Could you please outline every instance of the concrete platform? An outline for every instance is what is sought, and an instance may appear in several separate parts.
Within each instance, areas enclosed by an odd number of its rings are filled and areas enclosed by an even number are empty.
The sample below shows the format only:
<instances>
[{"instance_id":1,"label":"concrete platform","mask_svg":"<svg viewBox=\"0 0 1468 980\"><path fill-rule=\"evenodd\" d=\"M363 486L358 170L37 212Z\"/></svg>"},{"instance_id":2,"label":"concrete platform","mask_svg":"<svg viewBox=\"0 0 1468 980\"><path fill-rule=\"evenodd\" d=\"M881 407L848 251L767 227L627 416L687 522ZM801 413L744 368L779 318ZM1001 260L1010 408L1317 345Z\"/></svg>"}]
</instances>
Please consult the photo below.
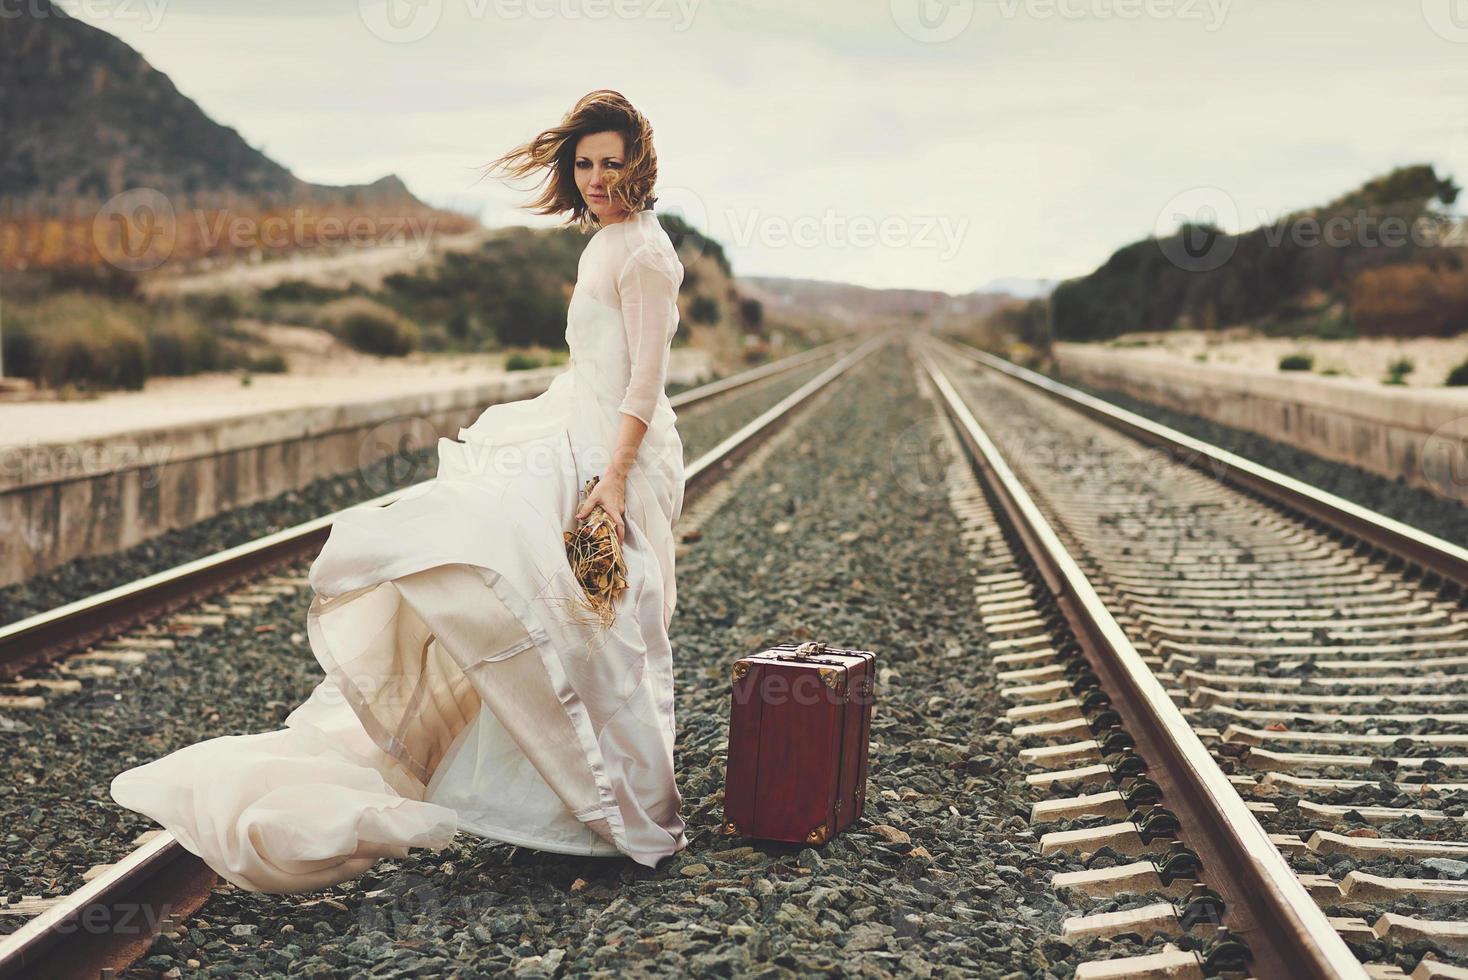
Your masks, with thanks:
<instances>
[{"instance_id":1,"label":"concrete platform","mask_svg":"<svg viewBox=\"0 0 1468 980\"><path fill-rule=\"evenodd\" d=\"M1057 342L1054 353L1060 376L1100 389L1116 391L1150 403L1265 436L1330 460L1346 463L1459 502L1468 502L1468 389L1393 387L1370 381L1184 361L1157 351Z\"/></svg>"}]
</instances>

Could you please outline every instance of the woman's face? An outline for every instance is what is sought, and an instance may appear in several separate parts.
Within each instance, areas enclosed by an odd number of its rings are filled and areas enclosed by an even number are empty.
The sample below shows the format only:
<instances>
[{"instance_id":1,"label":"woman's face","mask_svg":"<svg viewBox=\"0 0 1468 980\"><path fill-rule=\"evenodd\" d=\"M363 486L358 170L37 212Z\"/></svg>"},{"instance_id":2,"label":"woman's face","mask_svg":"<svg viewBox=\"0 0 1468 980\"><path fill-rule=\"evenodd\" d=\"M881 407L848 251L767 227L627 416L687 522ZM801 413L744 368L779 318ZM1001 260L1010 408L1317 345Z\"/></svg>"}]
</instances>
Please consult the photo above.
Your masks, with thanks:
<instances>
[{"instance_id":1,"label":"woman's face","mask_svg":"<svg viewBox=\"0 0 1468 980\"><path fill-rule=\"evenodd\" d=\"M620 171L625 164L625 148L623 136L614 130L583 135L578 139L575 149L574 173L577 187L590 211L595 215L600 223L605 224L622 220L626 215L610 199L604 178L607 171Z\"/></svg>"}]
</instances>

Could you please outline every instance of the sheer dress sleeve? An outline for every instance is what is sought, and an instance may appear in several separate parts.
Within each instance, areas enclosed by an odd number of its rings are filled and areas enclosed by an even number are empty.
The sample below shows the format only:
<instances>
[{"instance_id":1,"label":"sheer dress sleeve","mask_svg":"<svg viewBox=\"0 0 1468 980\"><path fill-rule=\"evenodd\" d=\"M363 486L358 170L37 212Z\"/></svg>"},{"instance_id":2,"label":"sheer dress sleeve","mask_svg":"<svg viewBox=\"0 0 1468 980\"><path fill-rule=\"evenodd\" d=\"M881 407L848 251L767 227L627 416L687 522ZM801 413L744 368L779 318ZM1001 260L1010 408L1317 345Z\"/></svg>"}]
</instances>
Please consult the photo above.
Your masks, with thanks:
<instances>
[{"instance_id":1,"label":"sheer dress sleeve","mask_svg":"<svg viewBox=\"0 0 1468 980\"><path fill-rule=\"evenodd\" d=\"M617 278L620 306L626 332L630 365L629 383L618 410L631 415L650 425L659 395L664 391L672 341L679 321L677 298L684 271L676 257L648 243L634 250L625 262Z\"/></svg>"}]
</instances>

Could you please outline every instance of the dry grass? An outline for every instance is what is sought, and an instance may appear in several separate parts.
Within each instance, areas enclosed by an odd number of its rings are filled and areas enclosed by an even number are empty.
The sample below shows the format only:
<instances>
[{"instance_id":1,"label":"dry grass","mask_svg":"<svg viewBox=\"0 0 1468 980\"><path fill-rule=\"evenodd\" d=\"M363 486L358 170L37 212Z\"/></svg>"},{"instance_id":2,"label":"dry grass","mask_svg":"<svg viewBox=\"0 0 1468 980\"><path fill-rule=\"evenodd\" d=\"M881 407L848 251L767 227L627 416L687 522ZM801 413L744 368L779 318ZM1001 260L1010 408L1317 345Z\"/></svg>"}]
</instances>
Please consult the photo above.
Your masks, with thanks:
<instances>
[{"instance_id":1,"label":"dry grass","mask_svg":"<svg viewBox=\"0 0 1468 980\"><path fill-rule=\"evenodd\" d=\"M564 532L566 552L573 571L584 592L573 604L577 611L591 614L592 620L604 629L609 628L615 617L615 599L627 586L627 571L615 525L611 516L601 505L597 505L590 514L580 520L575 530ZM583 500L590 496L600 477L592 477L583 488Z\"/></svg>"}]
</instances>

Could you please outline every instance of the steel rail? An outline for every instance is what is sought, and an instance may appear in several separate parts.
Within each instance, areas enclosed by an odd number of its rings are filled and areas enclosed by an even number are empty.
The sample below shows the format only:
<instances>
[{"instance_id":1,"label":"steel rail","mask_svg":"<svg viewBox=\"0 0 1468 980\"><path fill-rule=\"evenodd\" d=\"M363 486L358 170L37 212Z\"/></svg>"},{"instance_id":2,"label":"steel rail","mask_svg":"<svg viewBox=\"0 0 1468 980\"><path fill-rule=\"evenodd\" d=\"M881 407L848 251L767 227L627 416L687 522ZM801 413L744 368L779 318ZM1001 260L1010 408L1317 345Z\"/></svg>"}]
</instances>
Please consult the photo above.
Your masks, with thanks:
<instances>
[{"instance_id":1,"label":"steel rail","mask_svg":"<svg viewBox=\"0 0 1468 980\"><path fill-rule=\"evenodd\" d=\"M180 923L205 903L217 879L214 872L178 844L171 834L161 832L96 878L0 940L0 980L24 977L98 977L121 971L147 951L155 936L170 923Z\"/></svg>"},{"instance_id":2,"label":"steel rail","mask_svg":"<svg viewBox=\"0 0 1468 980\"><path fill-rule=\"evenodd\" d=\"M834 355L841 347L853 344L851 338L843 337L800 353L737 373L728 377L701 385L669 397L673 409L685 408L792 370Z\"/></svg>"},{"instance_id":3,"label":"steel rail","mask_svg":"<svg viewBox=\"0 0 1468 980\"><path fill-rule=\"evenodd\" d=\"M0 980L16 977L98 976L103 969L120 971L144 953L166 921L180 921L204 903L217 880L215 873L168 832L162 831L9 936L0 937ZM229 584L306 555L325 542L335 513L22 621L0 631L0 665L8 658L7 644L23 644L32 651L47 637L71 641L83 636L106 636ZM733 464L788 423L799 407L891 339L891 331L873 336L689 465L685 472L685 498L707 490L732 471ZM414 489L409 486L355 506L385 505ZM43 651L42 661L69 651Z\"/></svg>"},{"instance_id":4,"label":"steel rail","mask_svg":"<svg viewBox=\"0 0 1468 980\"><path fill-rule=\"evenodd\" d=\"M1146 444L1166 449L1176 460L1238 488L1256 494L1386 552L1468 590L1468 549L1373 511L1314 486L1092 396L1039 373L971 347L933 338L943 348L1047 393L1058 400Z\"/></svg>"},{"instance_id":5,"label":"steel rail","mask_svg":"<svg viewBox=\"0 0 1468 980\"><path fill-rule=\"evenodd\" d=\"M1209 884L1224 897L1225 926L1251 946L1255 976L1271 978L1365 978L1369 976L1324 915L1107 608L1012 469L972 413L926 343L919 342L915 350L972 463L997 498L1075 634L1142 756L1151 764L1147 775L1162 787L1164 803L1180 817L1179 837L1200 857Z\"/></svg>"}]
</instances>

